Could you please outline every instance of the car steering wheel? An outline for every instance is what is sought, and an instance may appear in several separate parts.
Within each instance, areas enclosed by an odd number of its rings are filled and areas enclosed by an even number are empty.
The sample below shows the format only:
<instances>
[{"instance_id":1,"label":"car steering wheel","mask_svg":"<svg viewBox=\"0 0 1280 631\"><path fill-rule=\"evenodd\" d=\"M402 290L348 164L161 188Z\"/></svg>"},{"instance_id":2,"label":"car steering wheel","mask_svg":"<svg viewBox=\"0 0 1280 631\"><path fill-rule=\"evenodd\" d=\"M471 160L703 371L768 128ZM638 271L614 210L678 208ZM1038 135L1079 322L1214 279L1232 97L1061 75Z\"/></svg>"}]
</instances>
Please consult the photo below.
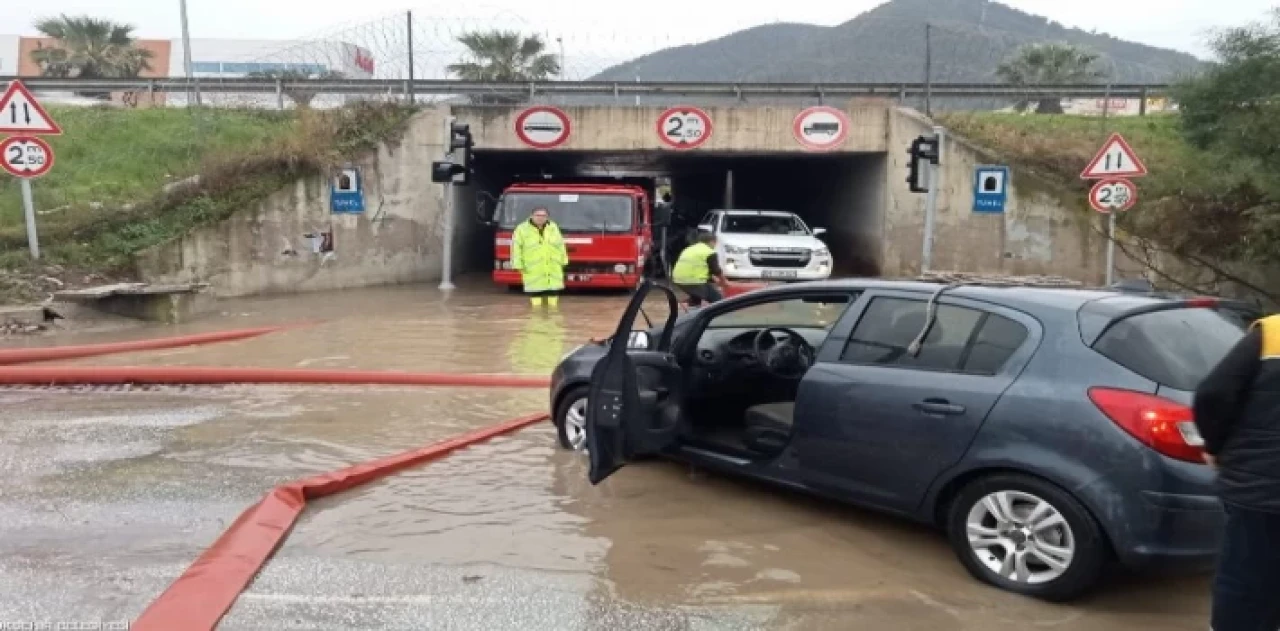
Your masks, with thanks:
<instances>
[{"instance_id":1,"label":"car steering wheel","mask_svg":"<svg viewBox=\"0 0 1280 631\"><path fill-rule=\"evenodd\" d=\"M781 327L771 327L759 331L755 337L753 344L756 358L766 371L775 376L786 379L796 379L802 377L815 362L815 350L807 340L798 333L790 329ZM772 340L773 344L766 348L763 343L767 339Z\"/></svg>"}]
</instances>

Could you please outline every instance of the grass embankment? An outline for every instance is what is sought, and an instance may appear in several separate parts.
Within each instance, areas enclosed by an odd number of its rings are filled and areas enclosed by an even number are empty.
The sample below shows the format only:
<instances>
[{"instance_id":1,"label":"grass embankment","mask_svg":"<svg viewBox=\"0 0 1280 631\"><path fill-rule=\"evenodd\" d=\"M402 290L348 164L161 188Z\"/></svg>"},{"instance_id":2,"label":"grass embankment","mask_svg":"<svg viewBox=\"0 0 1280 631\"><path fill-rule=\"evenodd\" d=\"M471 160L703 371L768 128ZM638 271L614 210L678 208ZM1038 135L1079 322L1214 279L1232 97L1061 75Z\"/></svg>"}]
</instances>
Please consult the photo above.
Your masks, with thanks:
<instances>
[{"instance_id":1,"label":"grass embankment","mask_svg":"<svg viewBox=\"0 0 1280 631\"><path fill-rule=\"evenodd\" d=\"M1121 133L1148 168L1148 176L1133 179L1138 189L1138 204L1117 218L1127 243L1121 245L1132 256L1156 247L1200 268L1210 266L1209 260L1249 265L1266 258L1271 242L1257 238L1249 211L1262 201L1255 166L1195 148L1184 141L1178 114L1112 117L1103 122L1099 117L1060 115L1023 115L999 113L959 113L942 116L943 123L955 132L998 154L1018 171L1029 172L1053 184L1064 197L1078 199L1081 213L1090 213L1087 196L1091 184L1078 177L1112 131ZM1203 289L1204 276L1196 280L1183 277L1164 279L1188 288ZM1214 267L1219 280L1242 281Z\"/></svg>"},{"instance_id":2,"label":"grass embankment","mask_svg":"<svg viewBox=\"0 0 1280 631\"><path fill-rule=\"evenodd\" d=\"M311 175L330 165L399 135L413 111L397 105L365 104L342 110L290 112L212 109L160 109L54 108L51 113L63 128L64 135L49 139L57 159L51 172L33 181L42 257L41 265L33 265L29 259L19 185L15 178L0 177L0 303L37 298L61 281L74 283L88 273L109 277L128 277L135 253L182 235L195 228L221 221L300 177ZM197 174L199 180L164 193L165 184L178 183Z\"/></svg>"}]
</instances>

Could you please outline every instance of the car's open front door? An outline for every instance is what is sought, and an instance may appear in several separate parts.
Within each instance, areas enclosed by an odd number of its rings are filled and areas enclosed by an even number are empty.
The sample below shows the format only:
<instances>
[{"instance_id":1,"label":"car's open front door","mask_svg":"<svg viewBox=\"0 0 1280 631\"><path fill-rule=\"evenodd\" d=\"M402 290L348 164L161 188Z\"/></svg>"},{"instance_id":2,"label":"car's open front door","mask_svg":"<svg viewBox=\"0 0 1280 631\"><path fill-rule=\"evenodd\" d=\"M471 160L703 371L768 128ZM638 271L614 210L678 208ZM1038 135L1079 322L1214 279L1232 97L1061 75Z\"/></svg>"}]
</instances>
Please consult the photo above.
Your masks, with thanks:
<instances>
[{"instance_id":1,"label":"car's open front door","mask_svg":"<svg viewBox=\"0 0 1280 631\"><path fill-rule=\"evenodd\" d=\"M673 330L678 313L678 299L671 289L646 280L639 286L618 325L606 355L596 366L591 378L586 419L587 444L590 462L589 482L597 484L639 456L655 454L673 445L680 434L683 374L671 350ZM639 344L640 348L628 348L635 321L649 292L656 287L667 296L668 317L658 338Z\"/></svg>"}]
</instances>

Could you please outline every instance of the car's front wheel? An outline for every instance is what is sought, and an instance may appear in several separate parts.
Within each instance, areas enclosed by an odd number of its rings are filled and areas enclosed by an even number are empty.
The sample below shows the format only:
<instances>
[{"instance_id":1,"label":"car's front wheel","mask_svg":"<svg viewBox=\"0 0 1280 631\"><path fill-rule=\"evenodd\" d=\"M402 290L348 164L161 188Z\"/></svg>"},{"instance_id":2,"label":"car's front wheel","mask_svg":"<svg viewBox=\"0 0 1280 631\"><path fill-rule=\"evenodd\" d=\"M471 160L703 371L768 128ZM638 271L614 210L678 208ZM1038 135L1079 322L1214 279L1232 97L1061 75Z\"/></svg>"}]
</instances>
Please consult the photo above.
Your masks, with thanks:
<instances>
[{"instance_id":1,"label":"car's front wheel","mask_svg":"<svg viewBox=\"0 0 1280 631\"><path fill-rule=\"evenodd\" d=\"M562 448L575 451L583 451L586 447L586 417L589 387L585 386L580 386L565 394L555 412L554 423L557 429L558 442Z\"/></svg>"},{"instance_id":2,"label":"car's front wheel","mask_svg":"<svg viewBox=\"0 0 1280 631\"><path fill-rule=\"evenodd\" d=\"M976 480L960 491L951 506L947 524L951 543L964 566L977 578L1008 591L1052 601L1065 601L1077 597L1095 584L1108 557L1108 544L1097 522L1083 505L1055 485L1034 477L1015 474L997 474Z\"/></svg>"}]
</instances>

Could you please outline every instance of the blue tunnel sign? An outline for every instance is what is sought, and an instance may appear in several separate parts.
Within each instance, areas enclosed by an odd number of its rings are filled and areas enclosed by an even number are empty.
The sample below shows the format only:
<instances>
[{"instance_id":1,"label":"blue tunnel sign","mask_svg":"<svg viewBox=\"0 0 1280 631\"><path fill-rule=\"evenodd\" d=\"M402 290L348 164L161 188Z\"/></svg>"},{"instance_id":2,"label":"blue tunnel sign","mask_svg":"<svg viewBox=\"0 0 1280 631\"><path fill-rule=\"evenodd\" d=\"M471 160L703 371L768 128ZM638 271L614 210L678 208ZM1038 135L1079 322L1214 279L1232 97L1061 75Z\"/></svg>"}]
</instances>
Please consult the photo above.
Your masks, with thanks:
<instances>
[{"instance_id":1,"label":"blue tunnel sign","mask_svg":"<svg viewBox=\"0 0 1280 631\"><path fill-rule=\"evenodd\" d=\"M340 169L334 174L331 184L331 211L335 213L362 213L365 209L361 173L359 167L345 167Z\"/></svg>"},{"instance_id":2,"label":"blue tunnel sign","mask_svg":"<svg viewBox=\"0 0 1280 631\"><path fill-rule=\"evenodd\" d=\"M974 198L973 211L980 213L1002 213L1006 210L1007 196L1007 188L1009 176L1009 168L1005 166L980 166L975 169L974 186Z\"/></svg>"}]
</instances>

